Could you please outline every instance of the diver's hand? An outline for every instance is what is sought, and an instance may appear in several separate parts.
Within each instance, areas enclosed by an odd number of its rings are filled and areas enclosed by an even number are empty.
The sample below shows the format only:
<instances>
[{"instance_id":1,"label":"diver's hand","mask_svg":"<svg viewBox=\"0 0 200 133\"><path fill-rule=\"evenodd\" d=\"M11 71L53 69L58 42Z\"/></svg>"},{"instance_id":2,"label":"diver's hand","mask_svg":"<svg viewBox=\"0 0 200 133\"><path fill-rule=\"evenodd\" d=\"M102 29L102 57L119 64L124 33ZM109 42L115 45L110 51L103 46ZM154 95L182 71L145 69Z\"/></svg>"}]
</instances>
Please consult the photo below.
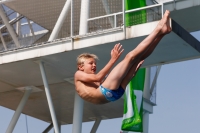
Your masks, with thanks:
<instances>
[{"instance_id":1,"label":"diver's hand","mask_svg":"<svg viewBox=\"0 0 200 133\"><path fill-rule=\"evenodd\" d=\"M121 55L124 50L123 48L122 50L122 46L119 42L118 45L117 43L111 51L111 61L112 59L115 63Z\"/></svg>"}]
</instances>

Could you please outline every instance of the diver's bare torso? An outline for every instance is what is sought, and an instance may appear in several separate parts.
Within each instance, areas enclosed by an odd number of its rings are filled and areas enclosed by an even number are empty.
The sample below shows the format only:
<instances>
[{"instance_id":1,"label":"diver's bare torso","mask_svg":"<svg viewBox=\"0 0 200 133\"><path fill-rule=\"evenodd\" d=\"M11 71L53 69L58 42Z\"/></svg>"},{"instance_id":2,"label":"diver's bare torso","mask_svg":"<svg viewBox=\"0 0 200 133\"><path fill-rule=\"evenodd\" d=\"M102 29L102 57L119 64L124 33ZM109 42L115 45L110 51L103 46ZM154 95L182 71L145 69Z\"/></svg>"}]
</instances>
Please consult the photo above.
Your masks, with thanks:
<instances>
[{"instance_id":1,"label":"diver's bare torso","mask_svg":"<svg viewBox=\"0 0 200 133\"><path fill-rule=\"evenodd\" d=\"M101 104L108 103L108 102L104 96L101 92L99 88L100 84L100 83L97 82L93 83L84 83L80 81L77 81L75 78L75 82L76 90L78 93L80 97L89 102L91 102L95 104Z\"/></svg>"}]
</instances>

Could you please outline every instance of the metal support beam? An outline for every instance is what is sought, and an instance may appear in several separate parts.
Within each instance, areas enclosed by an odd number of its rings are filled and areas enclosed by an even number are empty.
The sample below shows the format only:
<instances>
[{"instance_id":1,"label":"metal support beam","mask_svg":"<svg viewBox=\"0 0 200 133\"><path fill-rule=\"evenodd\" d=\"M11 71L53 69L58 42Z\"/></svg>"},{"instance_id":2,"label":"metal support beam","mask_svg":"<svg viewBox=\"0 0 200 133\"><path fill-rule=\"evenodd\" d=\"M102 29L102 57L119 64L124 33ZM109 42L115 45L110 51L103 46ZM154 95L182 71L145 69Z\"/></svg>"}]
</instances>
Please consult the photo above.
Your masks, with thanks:
<instances>
[{"instance_id":1,"label":"metal support beam","mask_svg":"<svg viewBox=\"0 0 200 133\"><path fill-rule=\"evenodd\" d=\"M33 31L32 24L29 22L31 21L27 18L26 18L31 32L35 39L34 29Z\"/></svg>"},{"instance_id":2,"label":"metal support beam","mask_svg":"<svg viewBox=\"0 0 200 133\"><path fill-rule=\"evenodd\" d=\"M161 66L158 66L156 72L156 73L153 80L150 90L150 93L151 95L154 90L158 76L160 72L161 68Z\"/></svg>"},{"instance_id":3,"label":"metal support beam","mask_svg":"<svg viewBox=\"0 0 200 133\"><path fill-rule=\"evenodd\" d=\"M81 99L77 93L76 91L75 93L74 110L73 122L73 126L72 133L81 133L82 127L82 123L83 109L84 103L83 99ZM79 34L79 35L83 35L87 33L88 31L88 25L87 21L88 23L89 13L89 0L82 0L81 3L80 21Z\"/></svg>"},{"instance_id":4,"label":"metal support beam","mask_svg":"<svg viewBox=\"0 0 200 133\"><path fill-rule=\"evenodd\" d=\"M51 41L57 38L58 34L59 33L62 26L64 22L67 15L67 13L70 7L71 0L66 0L66 2L64 6L58 19L51 34L49 39L47 40L50 41Z\"/></svg>"},{"instance_id":5,"label":"metal support beam","mask_svg":"<svg viewBox=\"0 0 200 133\"><path fill-rule=\"evenodd\" d=\"M59 130L61 133L61 127L60 123L58 123ZM54 133L56 133L55 129L54 128Z\"/></svg>"},{"instance_id":6,"label":"metal support beam","mask_svg":"<svg viewBox=\"0 0 200 133\"><path fill-rule=\"evenodd\" d=\"M9 24L12 25L16 23L22 19L23 18L25 17L21 15L20 15L15 18L9 21ZM2 25L0 28L1 31L7 28L5 25Z\"/></svg>"},{"instance_id":7,"label":"metal support beam","mask_svg":"<svg viewBox=\"0 0 200 133\"><path fill-rule=\"evenodd\" d=\"M143 133L148 133L149 127L149 112L145 112L143 115Z\"/></svg>"},{"instance_id":8,"label":"metal support beam","mask_svg":"<svg viewBox=\"0 0 200 133\"><path fill-rule=\"evenodd\" d=\"M89 11L89 1L91 0L82 0L81 3L81 7L80 18L80 22L79 35L85 35L88 31L88 25Z\"/></svg>"},{"instance_id":9,"label":"metal support beam","mask_svg":"<svg viewBox=\"0 0 200 133\"><path fill-rule=\"evenodd\" d=\"M78 92L75 92L75 96L74 107L73 120L73 124L72 133L81 133L82 127L82 123L83 109L84 102L77 93Z\"/></svg>"},{"instance_id":10,"label":"metal support beam","mask_svg":"<svg viewBox=\"0 0 200 133\"><path fill-rule=\"evenodd\" d=\"M3 9L2 5L0 3L0 15L2 19L8 30L8 31L10 34L16 46L16 47L20 47L20 44L17 37L15 32L13 28L9 23L9 21L4 12Z\"/></svg>"},{"instance_id":11,"label":"metal support beam","mask_svg":"<svg viewBox=\"0 0 200 133\"><path fill-rule=\"evenodd\" d=\"M125 6L126 2L125 4L126 0L122 0L122 4L123 16L123 29L125 38L126 40L126 21L125 16L126 18L125 14L126 16L126 10Z\"/></svg>"},{"instance_id":12,"label":"metal support beam","mask_svg":"<svg viewBox=\"0 0 200 133\"><path fill-rule=\"evenodd\" d=\"M12 133L16 124L23 109L26 103L26 101L27 101L30 94L32 90L31 88L27 87L26 89L25 87L25 92L16 110L8 127L6 131L6 133Z\"/></svg>"},{"instance_id":13,"label":"metal support beam","mask_svg":"<svg viewBox=\"0 0 200 133\"><path fill-rule=\"evenodd\" d=\"M90 133L96 133L97 130L102 119L103 118L96 118L95 122L93 126L93 128L92 128Z\"/></svg>"},{"instance_id":14,"label":"metal support beam","mask_svg":"<svg viewBox=\"0 0 200 133\"><path fill-rule=\"evenodd\" d=\"M146 68L145 83L143 95L144 99L143 104L144 113L143 114L143 133L148 133L149 131L149 114L152 113L153 113L153 106L156 106L151 102L150 101L150 97L152 93L154 88L155 88L156 81L161 68L161 66L158 66L152 83L151 85L150 81L151 73L151 69L154 69L150 67L148 68Z\"/></svg>"},{"instance_id":15,"label":"metal support beam","mask_svg":"<svg viewBox=\"0 0 200 133\"><path fill-rule=\"evenodd\" d=\"M151 72L150 74L151 68L149 67L147 68L146 69L145 78L145 82L143 94L143 97L149 100L150 98L150 76ZM149 120L145 114L143 114L143 133L147 133L148 131L148 127L147 129L148 126ZM144 109L147 107L143 107ZM145 104L142 105L145 106ZM144 100L143 102L145 102ZM145 127L146 129L144 129Z\"/></svg>"},{"instance_id":16,"label":"metal support beam","mask_svg":"<svg viewBox=\"0 0 200 133\"><path fill-rule=\"evenodd\" d=\"M73 37L74 33L74 22L73 24L74 17L73 13L74 9L73 5L74 1L72 0L71 1L71 30L70 28L71 34L71 41L72 49L74 49L74 41Z\"/></svg>"},{"instance_id":17,"label":"metal support beam","mask_svg":"<svg viewBox=\"0 0 200 133\"><path fill-rule=\"evenodd\" d=\"M48 133L53 127L53 123L52 123L41 133Z\"/></svg>"},{"instance_id":18,"label":"metal support beam","mask_svg":"<svg viewBox=\"0 0 200 133\"><path fill-rule=\"evenodd\" d=\"M0 37L5 50L7 50L7 47L3 37L1 31L0 32Z\"/></svg>"},{"instance_id":19,"label":"metal support beam","mask_svg":"<svg viewBox=\"0 0 200 133\"><path fill-rule=\"evenodd\" d=\"M71 0L71 36L75 35L74 34L74 30L73 21L73 2L74 4L73 0Z\"/></svg>"},{"instance_id":20,"label":"metal support beam","mask_svg":"<svg viewBox=\"0 0 200 133\"><path fill-rule=\"evenodd\" d=\"M149 100L150 98L150 72L151 68L149 66L147 69L146 67L145 78L145 82L144 86L143 95L144 98Z\"/></svg>"},{"instance_id":21,"label":"metal support beam","mask_svg":"<svg viewBox=\"0 0 200 133\"><path fill-rule=\"evenodd\" d=\"M16 23L16 32L20 38L22 36L21 29L21 23L20 18ZM17 12L17 19L20 15L19 12L18 14Z\"/></svg>"},{"instance_id":22,"label":"metal support beam","mask_svg":"<svg viewBox=\"0 0 200 133\"><path fill-rule=\"evenodd\" d=\"M60 133L57 120L56 115L55 113L53 104L50 91L48 84L48 83L45 72L44 66L42 61L39 61L39 64L40 68L43 81L45 89L45 93L46 93L47 100L49 107L53 123L54 127L56 133Z\"/></svg>"}]
</instances>

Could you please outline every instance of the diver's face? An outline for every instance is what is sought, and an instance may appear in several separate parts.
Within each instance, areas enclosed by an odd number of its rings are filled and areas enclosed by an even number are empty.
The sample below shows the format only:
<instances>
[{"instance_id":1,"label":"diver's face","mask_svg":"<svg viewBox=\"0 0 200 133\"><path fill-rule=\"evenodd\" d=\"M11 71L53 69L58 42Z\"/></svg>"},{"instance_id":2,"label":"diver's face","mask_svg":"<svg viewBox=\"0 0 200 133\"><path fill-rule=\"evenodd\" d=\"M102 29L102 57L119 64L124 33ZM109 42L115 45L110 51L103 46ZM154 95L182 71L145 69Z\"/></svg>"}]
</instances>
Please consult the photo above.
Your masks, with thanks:
<instances>
[{"instance_id":1,"label":"diver's face","mask_svg":"<svg viewBox=\"0 0 200 133\"><path fill-rule=\"evenodd\" d=\"M95 74L96 72L96 60L92 58L88 58L90 59L85 59L84 63L82 65L82 70L87 73L90 74Z\"/></svg>"}]
</instances>

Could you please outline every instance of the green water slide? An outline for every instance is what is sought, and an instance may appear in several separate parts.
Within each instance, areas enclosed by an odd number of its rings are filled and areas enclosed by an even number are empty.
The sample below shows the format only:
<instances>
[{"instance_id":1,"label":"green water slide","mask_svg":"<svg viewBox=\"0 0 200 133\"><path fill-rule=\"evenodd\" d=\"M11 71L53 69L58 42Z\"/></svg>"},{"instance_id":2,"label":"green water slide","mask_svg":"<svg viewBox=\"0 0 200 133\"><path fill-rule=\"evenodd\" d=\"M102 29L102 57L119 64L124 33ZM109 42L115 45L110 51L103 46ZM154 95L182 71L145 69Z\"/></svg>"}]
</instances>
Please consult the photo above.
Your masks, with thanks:
<instances>
[{"instance_id":1,"label":"green water slide","mask_svg":"<svg viewBox=\"0 0 200 133\"><path fill-rule=\"evenodd\" d=\"M146 23L147 19L146 14L146 10L141 10L139 11L128 13L125 15L126 21L126 26L130 26L139 24L144 23ZM146 6L146 0L125 0L126 2L125 9L128 10L134 9Z\"/></svg>"}]
</instances>

